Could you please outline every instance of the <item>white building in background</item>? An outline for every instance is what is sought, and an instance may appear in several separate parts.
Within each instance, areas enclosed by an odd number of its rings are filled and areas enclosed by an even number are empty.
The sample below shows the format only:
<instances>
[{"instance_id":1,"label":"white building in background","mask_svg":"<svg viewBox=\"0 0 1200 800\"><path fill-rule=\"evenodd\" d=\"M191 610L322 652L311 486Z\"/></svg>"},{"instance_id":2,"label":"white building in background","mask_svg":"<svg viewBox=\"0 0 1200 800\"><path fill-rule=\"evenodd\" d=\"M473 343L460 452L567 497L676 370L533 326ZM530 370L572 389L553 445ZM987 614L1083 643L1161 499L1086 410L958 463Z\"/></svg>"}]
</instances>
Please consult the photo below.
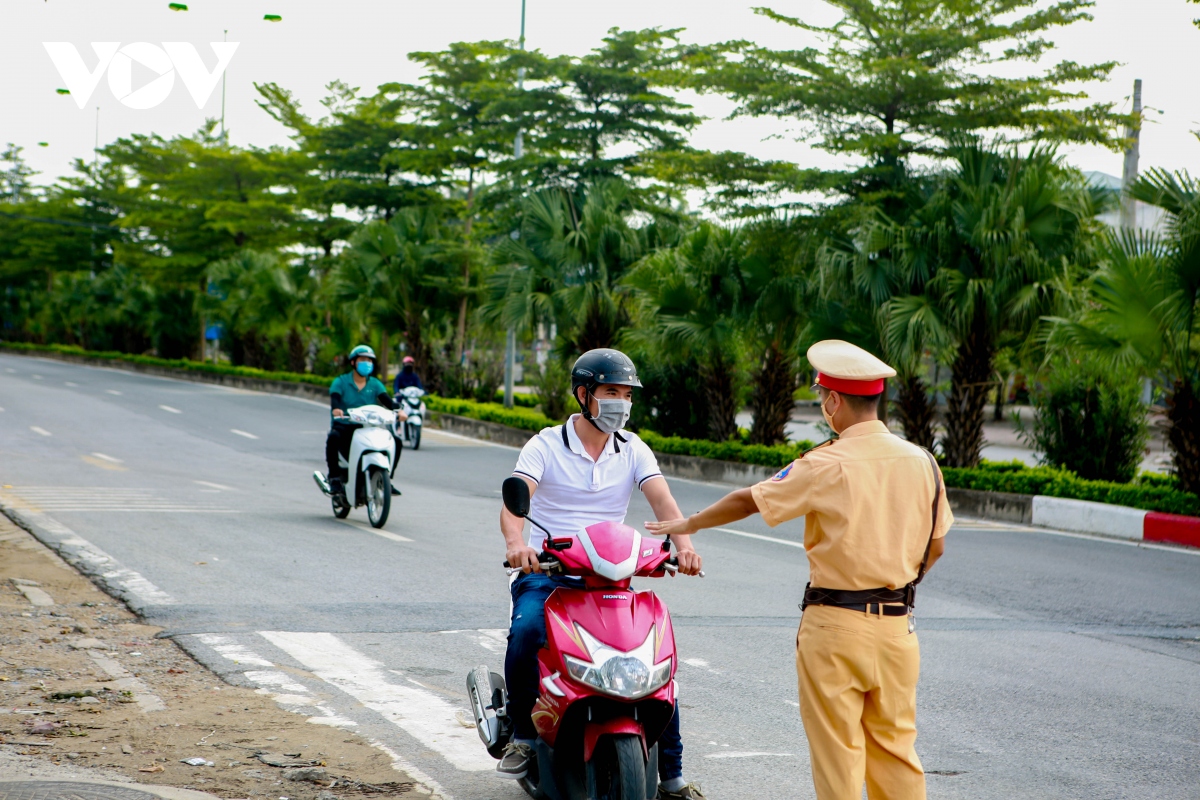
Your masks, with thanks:
<instances>
[{"instance_id":1,"label":"white building in background","mask_svg":"<svg viewBox=\"0 0 1200 800\"><path fill-rule=\"evenodd\" d=\"M1161 233L1165 232L1164 224L1165 212L1158 208L1136 200L1135 205L1136 227L1140 230L1151 231ZM1097 171L1084 172L1085 177L1092 186L1111 191L1119 201L1122 181L1120 177ZM1120 206L1115 204L1113 208L1097 217L1104 223L1114 228L1120 227Z\"/></svg>"}]
</instances>

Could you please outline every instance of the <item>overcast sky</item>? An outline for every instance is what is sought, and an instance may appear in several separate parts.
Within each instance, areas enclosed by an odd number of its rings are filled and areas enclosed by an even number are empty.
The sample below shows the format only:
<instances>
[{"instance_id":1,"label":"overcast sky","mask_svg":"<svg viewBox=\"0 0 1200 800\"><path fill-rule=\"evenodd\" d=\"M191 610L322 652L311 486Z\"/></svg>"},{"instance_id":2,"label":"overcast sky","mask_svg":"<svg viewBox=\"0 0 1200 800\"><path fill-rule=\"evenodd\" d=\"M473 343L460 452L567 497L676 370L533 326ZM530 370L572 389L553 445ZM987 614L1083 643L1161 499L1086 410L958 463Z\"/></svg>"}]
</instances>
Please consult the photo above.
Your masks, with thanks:
<instances>
[{"instance_id":1,"label":"overcast sky","mask_svg":"<svg viewBox=\"0 0 1200 800\"><path fill-rule=\"evenodd\" d=\"M42 184L68 172L73 158L91 156L98 105L100 144L137 132L170 135L194 132L206 117L220 116L220 86L201 111L178 79L169 99L151 110L133 110L120 104L102 79L84 110L54 90L64 85L42 42L73 42L89 69L97 63L89 42L191 42L211 69L216 60L207 42L221 41L223 29L239 47L229 66L226 119L234 144L285 144L286 132L255 105L254 82L276 82L294 91L310 114L319 115L325 85L336 78L368 90L387 81L416 81L420 73L405 57L410 51L439 49L454 41L518 37L521 0L338 0L188 0L188 12L171 12L167 0L5 0L2 18L4 46L0 54L0 141L20 144ZM1051 33L1059 46L1051 60L1121 61L1110 83L1089 88L1092 97L1127 107L1134 77L1144 80L1144 103L1166 113L1150 112L1141 143L1142 167L1158 166L1200 173L1200 144L1190 131L1200 129L1200 93L1196 89L1200 31L1191 24L1200 7L1181 0L1097 0L1093 20ZM551 53L582 53L595 46L608 28L683 27L685 40L705 42L744 37L775 48L808 45L796 31L758 17L744 0L604 0L584 3L527 0L527 46ZM697 109L711 119L693 136L696 147L744 150L760 157L788 159L805 166L833 165L831 157L790 138L778 138L779 123L769 120L722 121L729 106L719 98L699 98ZM1082 169L1121 174L1121 156L1097 148L1068 149L1069 160ZM835 12L820 0L776 0L772 8L819 24L835 21ZM154 76L135 67L134 89ZM282 22L264 22L264 14L281 14Z\"/></svg>"}]
</instances>

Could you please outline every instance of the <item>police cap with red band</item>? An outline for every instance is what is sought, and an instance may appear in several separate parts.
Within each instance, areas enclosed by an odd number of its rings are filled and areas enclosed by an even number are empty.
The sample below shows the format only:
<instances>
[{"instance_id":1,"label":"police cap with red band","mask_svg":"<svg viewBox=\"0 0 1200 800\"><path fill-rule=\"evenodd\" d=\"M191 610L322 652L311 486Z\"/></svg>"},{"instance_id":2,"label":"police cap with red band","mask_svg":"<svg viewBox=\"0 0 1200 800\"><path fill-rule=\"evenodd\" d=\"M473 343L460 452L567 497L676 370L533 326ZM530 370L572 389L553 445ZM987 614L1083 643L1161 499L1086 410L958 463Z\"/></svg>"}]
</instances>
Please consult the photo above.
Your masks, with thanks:
<instances>
[{"instance_id":1,"label":"police cap with red band","mask_svg":"<svg viewBox=\"0 0 1200 800\"><path fill-rule=\"evenodd\" d=\"M842 340L824 340L814 344L807 351L808 362L818 371L816 384L830 390L849 395L868 396L880 394L884 389L885 379L896 376L895 370L862 348Z\"/></svg>"}]
</instances>

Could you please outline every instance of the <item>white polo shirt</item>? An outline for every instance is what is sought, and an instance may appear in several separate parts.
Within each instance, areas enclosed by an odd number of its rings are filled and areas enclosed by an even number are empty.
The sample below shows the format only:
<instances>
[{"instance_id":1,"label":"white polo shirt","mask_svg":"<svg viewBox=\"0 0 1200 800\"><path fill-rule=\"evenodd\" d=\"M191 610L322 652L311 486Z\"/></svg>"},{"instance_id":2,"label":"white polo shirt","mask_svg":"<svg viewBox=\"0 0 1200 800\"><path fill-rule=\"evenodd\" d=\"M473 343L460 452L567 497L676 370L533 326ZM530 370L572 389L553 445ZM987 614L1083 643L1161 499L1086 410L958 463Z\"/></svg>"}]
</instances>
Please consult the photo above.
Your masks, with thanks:
<instances>
[{"instance_id":1,"label":"white polo shirt","mask_svg":"<svg viewBox=\"0 0 1200 800\"><path fill-rule=\"evenodd\" d=\"M522 448L513 474L531 479L538 485L531 499L530 516L549 529L554 536L574 535L589 525L606 521L624 522L633 488L640 488L649 480L662 477L654 453L635 433L623 431L610 437L598 460L594 460L586 451L575 430L576 413L563 425L545 428ZM545 537L541 530L531 525L529 545L540 550Z\"/></svg>"}]
</instances>

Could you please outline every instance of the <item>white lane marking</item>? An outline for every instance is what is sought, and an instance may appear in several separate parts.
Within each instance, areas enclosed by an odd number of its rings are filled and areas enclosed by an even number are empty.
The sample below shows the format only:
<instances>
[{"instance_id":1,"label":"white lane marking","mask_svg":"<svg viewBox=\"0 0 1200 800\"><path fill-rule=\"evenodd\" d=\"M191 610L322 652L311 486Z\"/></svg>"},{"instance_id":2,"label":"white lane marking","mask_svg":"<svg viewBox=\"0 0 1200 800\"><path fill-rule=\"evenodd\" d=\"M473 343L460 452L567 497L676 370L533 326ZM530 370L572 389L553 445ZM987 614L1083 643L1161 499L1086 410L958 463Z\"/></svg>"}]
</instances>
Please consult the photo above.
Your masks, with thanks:
<instances>
[{"instance_id":1,"label":"white lane marking","mask_svg":"<svg viewBox=\"0 0 1200 800\"><path fill-rule=\"evenodd\" d=\"M72 388L78 387L78 384L73 382L67 381L64 385L68 387L74 387Z\"/></svg>"},{"instance_id":2,"label":"white lane marking","mask_svg":"<svg viewBox=\"0 0 1200 800\"><path fill-rule=\"evenodd\" d=\"M742 758L765 757L794 757L793 753L781 753L750 751L748 752L736 752L721 752L704 755L705 758L714 759Z\"/></svg>"},{"instance_id":3,"label":"white lane marking","mask_svg":"<svg viewBox=\"0 0 1200 800\"><path fill-rule=\"evenodd\" d=\"M380 529L376 529L370 526L366 525L350 520L342 519L341 522L357 529L380 536L384 538L399 542L410 543L415 541L407 537Z\"/></svg>"},{"instance_id":4,"label":"white lane marking","mask_svg":"<svg viewBox=\"0 0 1200 800\"><path fill-rule=\"evenodd\" d=\"M121 396L123 393L120 391L112 389L109 389L105 391L110 395Z\"/></svg>"},{"instance_id":5,"label":"white lane marking","mask_svg":"<svg viewBox=\"0 0 1200 800\"><path fill-rule=\"evenodd\" d=\"M146 713L166 710L165 704L157 695L153 694L148 685L138 678L131 675L116 660L91 649L88 654L97 665L101 667L109 676L115 679L114 686L120 690L130 692L142 711Z\"/></svg>"},{"instance_id":6,"label":"white lane marking","mask_svg":"<svg viewBox=\"0 0 1200 800\"><path fill-rule=\"evenodd\" d=\"M346 728L358 726L354 721L337 715L335 711L314 697L307 688L276 668L269 670L247 670L242 673L246 678L260 687L255 692L269 696L276 702L292 713L308 714L314 708L320 716L310 716L307 721L311 723ZM276 667L276 665L225 636L214 634L199 634L197 638L214 649L225 658L236 664L248 663Z\"/></svg>"},{"instance_id":7,"label":"white lane marking","mask_svg":"<svg viewBox=\"0 0 1200 800\"><path fill-rule=\"evenodd\" d=\"M193 480L194 483L214 489L224 491L233 491L232 488L224 485L200 480Z\"/></svg>"},{"instance_id":8,"label":"white lane marking","mask_svg":"<svg viewBox=\"0 0 1200 800\"><path fill-rule=\"evenodd\" d=\"M31 431L43 436L50 437L53 435L48 431L38 426L30 426Z\"/></svg>"},{"instance_id":9,"label":"white lane marking","mask_svg":"<svg viewBox=\"0 0 1200 800\"><path fill-rule=\"evenodd\" d=\"M16 372L17 371L11 368L5 368L5 372L12 374L15 374Z\"/></svg>"},{"instance_id":10,"label":"white lane marking","mask_svg":"<svg viewBox=\"0 0 1200 800\"><path fill-rule=\"evenodd\" d=\"M4 408L2 407L0 407L0 412L3 412L4 410Z\"/></svg>"},{"instance_id":11,"label":"white lane marking","mask_svg":"<svg viewBox=\"0 0 1200 800\"><path fill-rule=\"evenodd\" d=\"M726 528L713 528L716 530L744 537L756 539L789 546L793 547L804 548L803 542L799 542L747 532Z\"/></svg>"},{"instance_id":12,"label":"white lane marking","mask_svg":"<svg viewBox=\"0 0 1200 800\"><path fill-rule=\"evenodd\" d=\"M37 380L43 380L43 376L39 374L35 374L31 376Z\"/></svg>"},{"instance_id":13,"label":"white lane marking","mask_svg":"<svg viewBox=\"0 0 1200 800\"><path fill-rule=\"evenodd\" d=\"M257 435L237 429L231 429L231 432L237 435L250 439L255 440L260 439Z\"/></svg>"},{"instance_id":14,"label":"white lane marking","mask_svg":"<svg viewBox=\"0 0 1200 800\"><path fill-rule=\"evenodd\" d=\"M200 634L197 638L227 659L236 664L246 664L258 666L272 667L276 666L274 663L260 656L241 645L226 637L214 634Z\"/></svg>"},{"instance_id":15,"label":"white lane marking","mask_svg":"<svg viewBox=\"0 0 1200 800\"><path fill-rule=\"evenodd\" d=\"M466 771L492 771L496 764L480 746L476 734L463 728L455 717L456 707L438 695L423 689L391 682L383 665L367 657L329 633L299 633L260 631L260 635L304 665L320 678L353 697L367 707L379 713L430 748L440 753L458 769Z\"/></svg>"},{"instance_id":16,"label":"white lane marking","mask_svg":"<svg viewBox=\"0 0 1200 800\"><path fill-rule=\"evenodd\" d=\"M184 413L178 409L171 406L165 405L161 405L157 406L161 409L170 413L179 414Z\"/></svg>"},{"instance_id":17,"label":"white lane marking","mask_svg":"<svg viewBox=\"0 0 1200 800\"><path fill-rule=\"evenodd\" d=\"M55 605L53 598L46 592L42 589L35 586L22 584L17 584L16 587L34 607L47 607Z\"/></svg>"},{"instance_id":18,"label":"white lane marking","mask_svg":"<svg viewBox=\"0 0 1200 800\"><path fill-rule=\"evenodd\" d=\"M430 796L430 800L454 800L453 796L448 793L435 779L401 757L390 748L377 740L370 739L366 740L374 747L388 755L392 760L394 769L405 773L415 780Z\"/></svg>"},{"instance_id":19,"label":"white lane marking","mask_svg":"<svg viewBox=\"0 0 1200 800\"><path fill-rule=\"evenodd\" d=\"M97 452L93 452L91 455L102 460L115 464L120 464L124 462L122 460L102 453Z\"/></svg>"}]
</instances>

